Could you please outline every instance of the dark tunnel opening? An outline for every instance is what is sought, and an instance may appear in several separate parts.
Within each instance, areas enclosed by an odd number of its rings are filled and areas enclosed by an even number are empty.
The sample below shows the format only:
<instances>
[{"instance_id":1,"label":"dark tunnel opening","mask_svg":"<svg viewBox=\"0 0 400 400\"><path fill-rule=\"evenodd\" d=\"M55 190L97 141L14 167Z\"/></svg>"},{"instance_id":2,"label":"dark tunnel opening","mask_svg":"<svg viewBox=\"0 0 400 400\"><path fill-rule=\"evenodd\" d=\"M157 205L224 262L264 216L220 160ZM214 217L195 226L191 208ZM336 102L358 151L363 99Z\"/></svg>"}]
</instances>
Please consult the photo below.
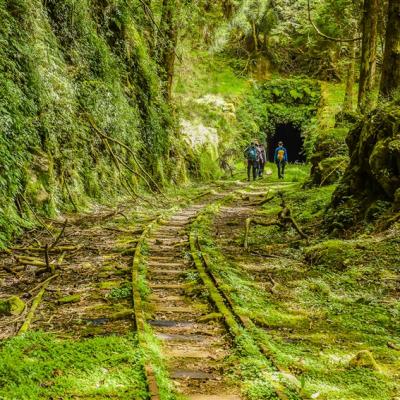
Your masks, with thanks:
<instances>
[{"instance_id":1,"label":"dark tunnel opening","mask_svg":"<svg viewBox=\"0 0 400 400\"><path fill-rule=\"evenodd\" d=\"M275 134L269 136L268 141L268 153L269 161L274 162L274 154L279 141L283 142L288 154L288 158L289 162L293 163L297 162L301 163L306 162L306 157L303 146L304 144L304 140L301 134L301 130L297 127L290 123L286 124L277 124L275 130Z\"/></svg>"}]
</instances>

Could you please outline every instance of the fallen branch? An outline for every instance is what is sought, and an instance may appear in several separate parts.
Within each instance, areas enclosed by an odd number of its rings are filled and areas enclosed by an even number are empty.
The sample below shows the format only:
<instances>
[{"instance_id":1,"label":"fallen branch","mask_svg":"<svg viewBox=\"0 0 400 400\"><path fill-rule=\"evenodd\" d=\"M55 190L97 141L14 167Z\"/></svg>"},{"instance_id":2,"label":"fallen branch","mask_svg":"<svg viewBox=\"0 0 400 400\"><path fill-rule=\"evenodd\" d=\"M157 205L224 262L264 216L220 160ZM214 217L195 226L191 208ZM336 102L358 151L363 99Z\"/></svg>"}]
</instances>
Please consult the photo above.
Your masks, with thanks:
<instances>
[{"instance_id":1,"label":"fallen branch","mask_svg":"<svg viewBox=\"0 0 400 400\"><path fill-rule=\"evenodd\" d=\"M19 335L26 333L29 329L33 319L36 310L40 304L47 287L51 281L51 280L55 278L60 275L54 275L45 281L41 284L41 289L35 298L32 304L32 306L24 322L18 332L18 336Z\"/></svg>"},{"instance_id":2,"label":"fallen branch","mask_svg":"<svg viewBox=\"0 0 400 400\"><path fill-rule=\"evenodd\" d=\"M41 267L47 267L46 263L42 262L43 261L38 261L22 258L16 257L19 264L26 265L36 266Z\"/></svg>"},{"instance_id":3,"label":"fallen branch","mask_svg":"<svg viewBox=\"0 0 400 400\"><path fill-rule=\"evenodd\" d=\"M281 205L282 209L278 215L278 220L274 221L264 222L257 219L251 218L246 218L245 228L244 247L247 251L249 246L248 244L249 236L251 225L258 225L266 227L273 226L277 226L281 228L285 228L288 224L292 225L299 235L304 239L308 240L309 237L302 230L295 220L291 215L291 210L287 207L285 202L283 198L282 199Z\"/></svg>"},{"instance_id":4,"label":"fallen branch","mask_svg":"<svg viewBox=\"0 0 400 400\"><path fill-rule=\"evenodd\" d=\"M282 209L278 215L279 220L284 224L291 224L303 239L308 239L308 235L305 234L301 229L295 220L291 215L291 211L286 205L284 200L282 198L282 202L281 205Z\"/></svg>"},{"instance_id":5,"label":"fallen branch","mask_svg":"<svg viewBox=\"0 0 400 400\"><path fill-rule=\"evenodd\" d=\"M77 250L78 249L82 247L80 246L57 246L59 247L51 248L49 246L48 252L51 253L55 253L60 252ZM45 251L44 247L12 247L14 248L10 248L14 251L19 251L38 252L43 252ZM21 258L25 258L22 255Z\"/></svg>"},{"instance_id":6,"label":"fallen branch","mask_svg":"<svg viewBox=\"0 0 400 400\"><path fill-rule=\"evenodd\" d=\"M270 288L270 292L273 294L277 294L277 292L276 288L279 284L274 280L271 274L269 274L268 277L273 286Z\"/></svg>"},{"instance_id":7,"label":"fallen branch","mask_svg":"<svg viewBox=\"0 0 400 400\"><path fill-rule=\"evenodd\" d=\"M31 295L33 295L33 293L44 286L48 287L47 286L47 284L53 280L55 278L59 276L59 274L54 274L45 280L40 283L28 292Z\"/></svg>"}]
</instances>

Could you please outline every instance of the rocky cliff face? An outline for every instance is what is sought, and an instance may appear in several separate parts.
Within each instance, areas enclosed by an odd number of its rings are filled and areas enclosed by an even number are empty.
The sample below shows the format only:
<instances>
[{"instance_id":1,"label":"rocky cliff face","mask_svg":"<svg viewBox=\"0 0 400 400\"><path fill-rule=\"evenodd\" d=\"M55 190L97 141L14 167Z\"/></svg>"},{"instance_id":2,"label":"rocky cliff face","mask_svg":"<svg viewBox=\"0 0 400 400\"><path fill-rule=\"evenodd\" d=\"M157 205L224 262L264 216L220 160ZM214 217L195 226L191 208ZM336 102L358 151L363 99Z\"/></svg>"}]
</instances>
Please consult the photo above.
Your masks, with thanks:
<instances>
[{"instance_id":1,"label":"rocky cliff face","mask_svg":"<svg viewBox=\"0 0 400 400\"><path fill-rule=\"evenodd\" d=\"M156 41L140 1L104 0L10 0L0 2L0 109L0 194L2 201L0 208L0 245L17 229L32 220L32 210L39 214L53 215L62 209L71 210L87 203L94 198L98 200L111 199L128 187L134 188L142 182L140 175L143 168L159 181L169 176L173 163L168 160L170 154L178 155L178 149L172 147L174 131L170 110L161 96L157 65L151 52Z\"/></svg>"}]
</instances>

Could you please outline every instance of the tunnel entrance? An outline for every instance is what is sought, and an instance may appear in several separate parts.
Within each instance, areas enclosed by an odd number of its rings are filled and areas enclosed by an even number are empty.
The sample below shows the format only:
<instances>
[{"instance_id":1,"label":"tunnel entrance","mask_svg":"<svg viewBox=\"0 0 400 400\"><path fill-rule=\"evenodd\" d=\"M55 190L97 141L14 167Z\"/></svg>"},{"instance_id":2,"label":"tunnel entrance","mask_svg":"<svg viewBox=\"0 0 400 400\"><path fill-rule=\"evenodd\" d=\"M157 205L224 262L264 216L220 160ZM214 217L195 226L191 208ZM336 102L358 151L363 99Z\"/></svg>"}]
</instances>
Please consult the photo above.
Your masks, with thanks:
<instances>
[{"instance_id":1,"label":"tunnel entrance","mask_svg":"<svg viewBox=\"0 0 400 400\"><path fill-rule=\"evenodd\" d=\"M301 130L293 124L290 123L286 124L277 124L275 130L275 134L268 136L268 153L269 161L274 162L274 154L279 141L282 141L288 153L288 159L290 163L299 162L301 163L306 162L306 156L303 148L304 140L301 134Z\"/></svg>"}]
</instances>

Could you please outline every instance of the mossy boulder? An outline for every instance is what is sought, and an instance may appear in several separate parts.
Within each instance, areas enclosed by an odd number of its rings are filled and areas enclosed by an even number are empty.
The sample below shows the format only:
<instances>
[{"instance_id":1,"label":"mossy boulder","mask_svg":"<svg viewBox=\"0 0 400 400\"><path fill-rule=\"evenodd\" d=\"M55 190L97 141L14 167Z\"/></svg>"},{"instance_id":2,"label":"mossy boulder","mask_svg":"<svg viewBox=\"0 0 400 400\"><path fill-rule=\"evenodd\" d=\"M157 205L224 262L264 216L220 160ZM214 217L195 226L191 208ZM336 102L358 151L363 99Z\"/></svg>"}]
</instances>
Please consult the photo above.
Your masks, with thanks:
<instances>
[{"instance_id":1,"label":"mossy boulder","mask_svg":"<svg viewBox=\"0 0 400 400\"><path fill-rule=\"evenodd\" d=\"M373 370L378 371L379 367L371 352L367 350L363 350L359 352L350 360L349 365L352 368L364 368Z\"/></svg>"},{"instance_id":2,"label":"mossy boulder","mask_svg":"<svg viewBox=\"0 0 400 400\"><path fill-rule=\"evenodd\" d=\"M350 153L350 163L333 196L331 204L331 211L328 215L328 222L332 228L338 227L345 229L356 222L364 221L367 212L376 201L386 201L391 203L393 212L398 212L400 208L399 194L400 182L400 139L399 135L400 119L400 99L370 113L351 130L346 140ZM347 209L352 209L353 218L340 218L343 213L347 214Z\"/></svg>"},{"instance_id":3,"label":"mossy boulder","mask_svg":"<svg viewBox=\"0 0 400 400\"><path fill-rule=\"evenodd\" d=\"M304 254L305 261L311 265L322 266L334 270L343 270L351 266L354 260L357 259L358 254L361 250L357 249L355 243L342 240L328 240L313 246L305 247Z\"/></svg>"},{"instance_id":4,"label":"mossy boulder","mask_svg":"<svg viewBox=\"0 0 400 400\"><path fill-rule=\"evenodd\" d=\"M0 315L21 315L25 308L25 304L20 298L16 296L13 296L5 300L0 300Z\"/></svg>"}]
</instances>

